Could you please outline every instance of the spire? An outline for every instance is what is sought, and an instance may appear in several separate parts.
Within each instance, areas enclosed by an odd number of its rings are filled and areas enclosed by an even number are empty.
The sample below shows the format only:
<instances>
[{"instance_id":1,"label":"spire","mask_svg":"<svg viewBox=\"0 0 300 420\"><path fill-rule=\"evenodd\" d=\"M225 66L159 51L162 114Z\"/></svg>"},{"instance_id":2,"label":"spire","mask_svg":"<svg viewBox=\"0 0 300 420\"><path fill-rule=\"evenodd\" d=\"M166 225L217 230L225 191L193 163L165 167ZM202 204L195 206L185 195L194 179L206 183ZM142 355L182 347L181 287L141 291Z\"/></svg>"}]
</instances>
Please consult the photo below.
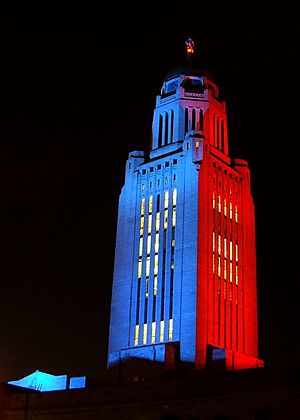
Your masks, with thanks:
<instances>
[{"instance_id":1,"label":"spire","mask_svg":"<svg viewBox=\"0 0 300 420\"><path fill-rule=\"evenodd\" d=\"M192 58L192 56L194 52L194 42L190 36L189 36L187 40L185 42L186 48L187 60L190 62Z\"/></svg>"}]
</instances>

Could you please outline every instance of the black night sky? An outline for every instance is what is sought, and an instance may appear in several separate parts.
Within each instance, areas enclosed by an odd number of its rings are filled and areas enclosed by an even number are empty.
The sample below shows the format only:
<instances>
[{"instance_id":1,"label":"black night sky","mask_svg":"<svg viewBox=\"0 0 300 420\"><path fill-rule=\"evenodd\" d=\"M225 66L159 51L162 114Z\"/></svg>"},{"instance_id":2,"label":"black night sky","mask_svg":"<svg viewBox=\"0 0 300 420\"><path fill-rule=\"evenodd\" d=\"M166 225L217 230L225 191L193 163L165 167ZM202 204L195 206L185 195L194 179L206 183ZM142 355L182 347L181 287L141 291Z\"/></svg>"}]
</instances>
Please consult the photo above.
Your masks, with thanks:
<instances>
[{"instance_id":1,"label":"black night sky","mask_svg":"<svg viewBox=\"0 0 300 420\"><path fill-rule=\"evenodd\" d=\"M38 369L53 374L84 375L101 378L105 371L118 197L124 178L124 164L131 150L149 150L153 107L165 75L173 67L181 63L184 53L184 41L189 35L195 40L196 50L215 75L226 99L228 115L230 156L248 160L252 176L252 190L256 208L259 329L260 355L268 366L285 364L300 366L299 331L299 217L298 213L299 75L299 24L295 10L274 8L262 13L253 5L231 10L209 10L197 2L186 2L187 6L164 8L129 9L102 12L36 16L27 14L1 17L0 166L0 381L18 379Z\"/></svg>"}]
</instances>

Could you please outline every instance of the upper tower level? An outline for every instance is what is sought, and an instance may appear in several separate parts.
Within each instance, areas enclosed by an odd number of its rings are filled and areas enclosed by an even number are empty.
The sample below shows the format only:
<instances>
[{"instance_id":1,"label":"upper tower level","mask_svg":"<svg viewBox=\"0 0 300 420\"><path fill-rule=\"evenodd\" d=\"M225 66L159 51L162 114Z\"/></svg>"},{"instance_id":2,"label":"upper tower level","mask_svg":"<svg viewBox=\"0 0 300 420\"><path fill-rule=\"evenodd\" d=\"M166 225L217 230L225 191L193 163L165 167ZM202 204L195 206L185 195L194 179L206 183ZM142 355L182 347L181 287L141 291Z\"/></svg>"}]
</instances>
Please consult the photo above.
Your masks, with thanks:
<instances>
[{"instance_id":1,"label":"upper tower level","mask_svg":"<svg viewBox=\"0 0 300 420\"><path fill-rule=\"evenodd\" d=\"M187 47L187 61L184 66L174 68L168 72L164 80L161 90L160 95L157 95L153 118L152 131L152 144L150 157L155 158L166 154L178 148L179 144L183 142L187 133L192 130L197 132L199 136L203 136L207 138L209 143L217 149L223 154L228 155L227 122L226 109L225 102L221 100L218 87L215 83L214 79L207 71L196 64L191 58L193 51L193 44L188 43L190 39L186 41Z\"/></svg>"}]
</instances>

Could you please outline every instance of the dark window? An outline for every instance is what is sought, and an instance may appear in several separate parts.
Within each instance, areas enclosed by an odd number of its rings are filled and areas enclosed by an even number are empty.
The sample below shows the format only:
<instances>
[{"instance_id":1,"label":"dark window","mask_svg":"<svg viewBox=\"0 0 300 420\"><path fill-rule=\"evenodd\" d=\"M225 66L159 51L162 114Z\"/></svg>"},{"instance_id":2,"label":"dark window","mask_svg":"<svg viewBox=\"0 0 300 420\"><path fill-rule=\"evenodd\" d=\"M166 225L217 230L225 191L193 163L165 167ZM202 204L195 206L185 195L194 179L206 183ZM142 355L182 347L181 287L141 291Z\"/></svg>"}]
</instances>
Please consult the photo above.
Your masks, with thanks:
<instances>
[{"instance_id":1,"label":"dark window","mask_svg":"<svg viewBox=\"0 0 300 420\"><path fill-rule=\"evenodd\" d=\"M204 122L203 113L203 109L200 109L200 130L203 130L204 128Z\"/></svg>"},{"instance_id":2,"label":"dark window","mask_svg":"<svg viewBox=\"0 0 300 420\"><path fill-rule=\"evenodd\" d=\"M195 130L196 128L196 111L194 107L192 110L192 130Z\"/></svg>"},{"instance_id":3,"label":"dark window","mask_svg":"<svg viewBox=\"0 0 300 420\"><path fill-rule=\"evenodd\" d=\"M189 126L189 112L188 108L185 108L185 134L187 133Z\"/></svg>"},{"instance_id":4,"label":"dark window","mask_svg":"<svg viewBox=\"0 0 300 420\"><path fill-rule=\"evenodd\" d=\"M162 119L162 115L160 115L159 118L159 128L158 132L159 130L158 137L158 147L161 147L162 143L162 123L163 123Z\"/></svg>"}]
</instances>

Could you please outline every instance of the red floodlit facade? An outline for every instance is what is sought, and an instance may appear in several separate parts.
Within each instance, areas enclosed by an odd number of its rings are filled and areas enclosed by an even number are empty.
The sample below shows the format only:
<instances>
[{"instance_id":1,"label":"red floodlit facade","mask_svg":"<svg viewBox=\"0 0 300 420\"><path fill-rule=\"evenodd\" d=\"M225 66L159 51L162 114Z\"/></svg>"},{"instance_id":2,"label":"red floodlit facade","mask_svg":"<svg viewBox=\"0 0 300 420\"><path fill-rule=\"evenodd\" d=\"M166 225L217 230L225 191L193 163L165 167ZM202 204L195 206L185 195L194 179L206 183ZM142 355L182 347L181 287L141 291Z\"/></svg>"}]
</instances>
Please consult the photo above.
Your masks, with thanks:
<instances>
[{"instance_id":1,"label":"red floodlit facade","mask_svg":"<svg viewBox=\"0 0 300 420\"><path fill-rule=\"evenodd\" d=\"M208 130L203 141L203 158L199 175L198 253L196 343L196 367L201 369L205 366L209 358L208 349L225 349L224 356L227 369L239 369L257 367L262 367L264 363L258 357L257 291L256 280L256 251L254 207L250 187L250 171L246 161L239 159L231 160L228 154L228 141L227 137L225 103L216 112L208 110L205 116ZM214 129L218 123L224 124L223 136L210 135L218 130Z\"/></svg>"}]
</instances>

